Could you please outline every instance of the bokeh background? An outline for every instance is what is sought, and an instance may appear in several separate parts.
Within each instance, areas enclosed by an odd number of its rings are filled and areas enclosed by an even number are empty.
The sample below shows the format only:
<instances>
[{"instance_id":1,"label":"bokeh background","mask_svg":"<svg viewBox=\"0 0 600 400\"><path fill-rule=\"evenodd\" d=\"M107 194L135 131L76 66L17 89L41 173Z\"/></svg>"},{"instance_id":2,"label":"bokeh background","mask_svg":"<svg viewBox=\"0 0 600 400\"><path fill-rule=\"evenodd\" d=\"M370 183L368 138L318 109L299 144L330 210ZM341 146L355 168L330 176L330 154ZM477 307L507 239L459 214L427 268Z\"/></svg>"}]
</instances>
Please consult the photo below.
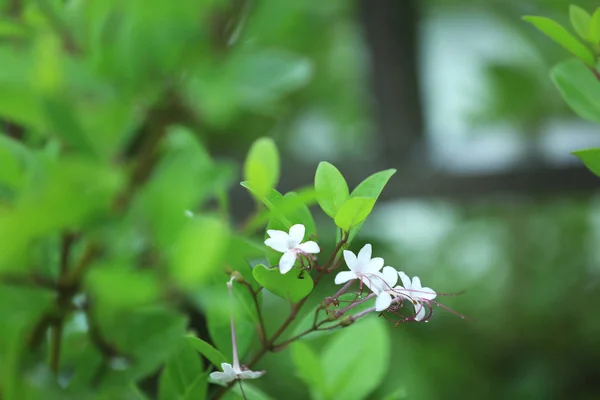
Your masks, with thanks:
<instances>
[{"instance_id":1,"label":"bokeh background","mask_svg":"<svg viewBox=\"0 0 600 400\"><path fill-rule=\"evenodd\" d=\"M3 134L43 143L46 137L24 132L22 121L37 129L37 96L52 95L59 84L69 88L45 117L56 132L78 127L69 116L77 115L90 140L111 154L111 146L161 130L173 120L193 128L211 154L228 167L214 185L230 182L253 140L263 136L274 137L281 151L282 171L278 189L282 192L311 185L318 162L325 160L337 165L352 187L373 172L393 167L397 169L352 248L356 251L368 241L385 261L439 291L442 304L470 318L466 320L438 307L429 323L389 325L392 347L386 380L368 399L600 399L600 181L569 152L586 147L600 146L599 127L582 120L569 110L548 77L549 68L569 55L523 20L521 15L543 15L568 25L568 0L179 0L168 2L141 0L94 2L91 8L77 7L87 0L35 2L65 5L62 26L42 6L19 12L20 1L0 0L0 5L28 23L23 26L0 23L0 34L8 44L29 37L28 25L57 30L59 39L42 36L22 58L7 47L0 50L0 104L10 117L0 119ZM183 213L176 207L163 212L162 205L180 205L194 179L212 172L185 169L194 163L184 157L171 157L173 167L149 184L157 222L171 222ZM310 390L297 378L289 350L265 358L257 367L272 371L255 383L276 399L308 399ZM236 183L229 202L236 222L243 221L254 208L253 199ZM323 252L334 248L335 227L314 207ZM266 294L264 300L270 331L288 311L288 305ZM89 48L85 59L69 46L69 29ZM150 244L133 242L129 247L116 244L113 253L134 252ZM156 226L164 243L177 223ZM140 257L144 264L160 263L152 249ZM195 309L192 320L201 334L205 317ZM127 282L104 290L110 300L113 292L127 292ZM316 302L336 289L325 284L314 297ZM600 5L597 1L579 0L576 4L591 11ZM331 335L310 341L315 350L325 347ZM180 150L188 145L176 139L167 145ZM58 142L48 141L47 152L58 152ZM134 141L126 151L143 153ZM354 346L361 347L371 339L367 334ZM151 389L156 387L156 375L145 382ZM201 18L187 11L199 5ZM114 225L123 237L129 235L121 225ZM70 209L53 210L44 214L69 213ZM115 7L117 17L105 11L103 7Z\"/></svg>"},{"instance_id":2,"label":"bokeh background","mask_svg":"<svg viewBox=\"0 0 600 400\"><path fill-rule=\"evenodd\" d=\"M598 127L581 120L568 109L547 76L550 66L569 55L522 20L523 15L545 15L568 25L568 1L475 0L366 0L358 1L303 1L265 6L255 21L277 45L306 56L312 63L311 83L288 99L285 109L268 128L284 151L282 190L309 184L318 161L327 160L337 165L352 185L371 173L384 168L398 168L359 239L370 242L387 263L421 278L424 283L443 293L463 293L439 299L446 305L471 318L468 322L437 308L430 323L391 326L393 349L386 383L369 398L380 399L395 390L400 399L595 399L600 397L600 318L597 309L600 299L600 182L570 154L572 150L600 145ZM278 374L267 374L260 384L277 398L302 399L309 395L295 378L291 362L270 356L261 366ZM258 136L265 134L260 118L236 120ZM246 214L247 198L239 194L238 215ZM598 3L582 0L576 4L593 12ZM321 236L325 236L327 221L322 221Z\"/></svg>"}]
</instances>

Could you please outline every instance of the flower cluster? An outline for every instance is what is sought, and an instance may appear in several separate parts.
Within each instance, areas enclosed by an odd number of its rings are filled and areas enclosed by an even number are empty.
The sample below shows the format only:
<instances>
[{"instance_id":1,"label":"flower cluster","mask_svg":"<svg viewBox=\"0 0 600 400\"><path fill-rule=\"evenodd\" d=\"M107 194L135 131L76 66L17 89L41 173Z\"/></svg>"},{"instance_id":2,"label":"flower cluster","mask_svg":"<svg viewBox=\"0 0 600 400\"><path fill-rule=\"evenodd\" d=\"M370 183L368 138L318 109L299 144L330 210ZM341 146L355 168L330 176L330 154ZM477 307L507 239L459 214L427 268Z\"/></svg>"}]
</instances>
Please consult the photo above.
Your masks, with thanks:
<instances>
[{"instance_id":1,"label":"flower cluster","mask_svg":"<svg viewBox=\"0 0 600 400\"><path fill-rule=\"evenodd\" d=\"M343 253L344 259L349 269L338 273L335 278L335 284L343 284L355 280L359 280L361 289L366 286L376 298L374 311L381 312L400 306L406 300L414 306L414 314L405 320L423 321L428 319L431 315L431 302L437 295L435 291L428 287L422 287L419 277L415 277L411 280L406 274L390 266L384 266L384 260L379 257L372 258L372 248L371 244L366 244L357 255L346 249ZM397 285L399 278L402 285Z\"/></svg>"},{"instance_id":2,"label":"flower cluster","mask_svg":"<svg viewBox=\"0 0 600 400\"><path fill-rule=\"evenodd\" d=\"M366 287L371 293L365 300L375 298L375 305L372 310L376 312L397 311L405 301L411 303L415 312L410 316L404 317L402 321L426 321L431 317L432 311L431 304L438 294L430 287L423 287L418 276L411 278L403 272L389 266L384 266L384 260L380 257L372 257L372 248L371 244L366 244L357 255L348 250L343 250L343 257L349 270L340 272L335 277L335 284L346 284L343 289L334 296L333 300L336 301L349 287L354 280L360 282L360 292ZM305 225L297 224L292 226L288 232L276 230L267 230L268 238L264 241L267 246L283 254L280 259L278 267L281 273L285 274L291 270L298 259L303 257L311 261L314 254L321 252L318 244L313 241L303 242L305 234Z\"/></svg>"}]
</instances>

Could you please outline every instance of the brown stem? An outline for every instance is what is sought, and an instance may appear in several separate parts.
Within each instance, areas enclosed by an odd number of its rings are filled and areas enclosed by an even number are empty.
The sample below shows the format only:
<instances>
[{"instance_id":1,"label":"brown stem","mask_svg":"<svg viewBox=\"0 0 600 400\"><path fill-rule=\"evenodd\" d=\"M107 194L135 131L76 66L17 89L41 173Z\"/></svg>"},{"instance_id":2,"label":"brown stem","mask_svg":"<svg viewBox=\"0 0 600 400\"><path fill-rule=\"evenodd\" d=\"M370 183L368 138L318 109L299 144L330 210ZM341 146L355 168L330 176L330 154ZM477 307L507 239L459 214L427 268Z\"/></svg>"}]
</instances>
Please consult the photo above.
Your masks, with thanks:
<instances>
[{"instance_id":1,"label":"brown stem","mask_svg":"<svg viewBox=\"0 0 600 400\"><path fill-rule=\"evenodd\" d=\"M333 265L333 264L336 259L336 257L341 249L347 242L349 238L349 233L342 232L342 237L340 241L337 245L330 257L327 261L322 268L323 269L327 271L327 273L329 273L333 271L337 265Z\"/></svg>"},{"instance_id":2,"label":"brown stem","mask_svg":"<svg viewBox=\"0 0 600 400\"><path fill-rule=\"evenodd\" d=\"M255 306L259 322L257 329L262 346L266 346L266 330L263 316L259 301L258 296L259 291L255 291L249 283L242 279L238 279L237 281L248 289L253 299Z\"/></svg>"},{"instance_id":3,"label":"brown stem","mask_svg":"<svg viewBox=\"0 0 600 400\"><path fill-rule=\"evenodd\" d=\"M50 356L50 367L54 375L58 375L60 360L60 356L62 344L63 320L61 317L51 328L50 335L51 333Z\"/></svg>"}]
</instances>

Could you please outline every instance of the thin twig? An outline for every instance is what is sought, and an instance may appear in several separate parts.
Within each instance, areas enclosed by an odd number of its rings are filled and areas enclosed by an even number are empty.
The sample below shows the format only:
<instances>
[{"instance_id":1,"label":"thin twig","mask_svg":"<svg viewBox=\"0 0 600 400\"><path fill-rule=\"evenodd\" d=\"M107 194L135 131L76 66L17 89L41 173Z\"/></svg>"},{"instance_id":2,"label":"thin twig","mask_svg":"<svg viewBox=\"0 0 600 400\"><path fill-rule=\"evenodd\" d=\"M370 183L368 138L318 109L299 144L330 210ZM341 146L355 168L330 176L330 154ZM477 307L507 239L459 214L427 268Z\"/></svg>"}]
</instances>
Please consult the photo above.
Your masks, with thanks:
<instances>
[{"instance_id":1,"label":"thin twig","mask_svg":"<svg viewBox=\"0 0 600 400\"><path fill-rule=\"evenodd\" d=\"M245 286L249 291L252 297L256 309L259 322L258 327L259 338L261 342L261 345L266 346L266 330L263 316L261 307L259 302L258 295L259 291L255 291L250 284L246 281L242 279L239 279L236 281Z\"/></svg>"}]
</instances>

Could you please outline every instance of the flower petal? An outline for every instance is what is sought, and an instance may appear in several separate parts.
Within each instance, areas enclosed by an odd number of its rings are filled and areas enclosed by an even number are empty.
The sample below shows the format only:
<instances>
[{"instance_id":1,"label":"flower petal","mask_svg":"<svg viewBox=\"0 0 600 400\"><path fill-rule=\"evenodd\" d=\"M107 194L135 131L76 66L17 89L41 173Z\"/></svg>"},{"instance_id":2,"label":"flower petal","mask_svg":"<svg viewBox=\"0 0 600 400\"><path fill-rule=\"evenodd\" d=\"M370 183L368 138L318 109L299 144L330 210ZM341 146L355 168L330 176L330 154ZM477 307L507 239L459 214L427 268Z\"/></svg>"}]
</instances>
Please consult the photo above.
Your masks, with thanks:
<instances>
[{"instance_id":1,"label":"flower petal","mask_svg":"<svg viewBox=\"0 0 600 400\"><path fill-rule=\"evenodd\" d=\"M354 271L357 263L357 258L354 253L348 250L344 250L343 253L344 259L347 265L350 270Z\"/></svg>"},{"instance_id":2,"label":"flower petal","mask_svg":"<svg viewBox=\"0 0 600 400\"><path fill-rule=\"evenodd\" d=\"M241 379L255 379L260 378L263 374L264 376L265 371L258 371L246 370L241 372L238 376Z\"/></svg>"},{"instance_id":3,"label":"flower petal","mask_svg":"<svg viewBox=\"0 0 600 400\"><path fill-rule=\"evenodd\" d=\"M381 273L385 282L385 286L386 286L385 290L389 290L393 288L397 283L399 277L398 273L394 268L390 266L385 266L381 272Z\"/></svg>"},{"instance_id":4,"label":"flower petal","mask_svg":"<svg viewBox=\"0 0 600 400\"><path fill-rule=\"evenodd\" d=\"M225 374L234 375L236 374L236 372L231 364L227 363L222 363L221 366L222 369Z\"/></svg>"},{"instance_id":5,"label":"flower petal","mask_svg":"<svg viewBox=\"0 0 600 400\"><path fill-rule=\"evenodd\" d=\"M368 274L375 273L381 270L384 265L384 261L383 258L379 257L375 257L369 261L365 264L359 262L359 264L362 268L361 267L362 272Z\"/></svg>"},{"instance_id":6,"label":"flower petal","mask_svg":"<svg viewBox=\"0 0 600 400\"><path fill-rule=\"evenodd\" d=\"M337 274L334 281L336 285L337 284L342 284L354 279L355 279L359 278L357 276L354 272L350 271L342 271Z\"/></svg>"},{"instance_id":7,"label":"flower petal","mask_svg":"<svg viewBox=\"0 0 600 400\"><path fill-rule=\"evenodd\" d=\"M268 233L269 237L279 241L282 241L287 242L289 236L287 232L278 230L267 230L267 235Z\"/></svg>"},{"instance_id":8,"label":"flower petal","mask_svg":"<svg viewBox=\"0 0 600 400\"><path fill-rule=\"evenodd\" d=\"M316 242L312 241L308 241L299 245L298 247L302 252L311 254L315 254L320 252L320 248Z\"/></svg>"},{"instance_id":9,"label":"flower petal","mask_svg":"<svg viewBox=\"0 0 600 400\"><path fill-rule=\"evenodd\" d=\"M411 280L405 273L400 271L398 273L402 283L402 285L406 290L410 290L412 286Z\"/></svg>"},{"instance_id":10,"label":"flower petal","mask_svg":"<svg viewBox=\"0 0 600 400\"><path fill-rule=\"evenodd\" d=\"M368 264L371 259L372 253L372 248L371 244L366 244L359 252L357 257L359 264L364 265Z\"/></svg>"},{"instance_id":11,"label":"flower petal","mask_svg":"<svg viewBox=\"0 0 600 400\"><path fill-rule=\"evenodd\" d=\"M390 306L392 302L392 296L388 293L384 291L382 291L377 295L376 302L376 306L375 310L379 312L379 311L383 311L390 307Z\"/></svg>"},{"instance_id":12,"label":"flower petal","mask_svg":"<svg viewBox=\"0 0 600 400\"><path fill-rule=\"evenodd\" d=\"M301 224L295 224L290 228L289 235L290 239L294 241L296 246L300 244L304 238L305 234L305 226Z\"/></svg>"},{"instance_id":13,"label":"flower petal","mask_svg":"<svg viewBox=\"0 0 600 400\"><path fill-rule=\"evenodd\" d=\"M271 238L267 238L264 243L269 247L276 251L281 252L285 252L288 250L288 246L287 239L284 241L278 240L280 239Z\"/></svg>"},{"instance_id":14,"label":"flower petal","mask_svg":"<svg viewBox=\"0 0 600 400\"><path fill-rule=\"evenodd\" d=\"M209 375L214 382L223 386L236 379L236 375L230 375L222 372L217 371L213 372Z\"/></svg>"},{"instance_id":15,"label":"flower petal","mask_svg":"<svg viewBox=\"0 0 600 400\"><path fill-rule=\"evenodd\" d=\"M420 289L415 293L415 297L417 297L424 300L431 300L435 299L437 295L435 291L429 287L425 287Z\"/></svg>"},{"instance_id":16,"label":"flower petal","mask_svg":"<svg viewBox=\"0 0 600 400\"><path fill-rule=\"evenodd\" d=\"M412 282L411 289L418 291L419 290L422 288L420 279L418 276L414 276L416 277L413 277Z\"/></svg>"},{"instance_id":17,"label":"flower petal","mask_svg":"<svg viewBox=\"0 0 600 400\"><path fill-rule=\"evenodd\" d=\"M421 321L426 315L426 307L422 304L418 302L414 305L416 316L415 314L414 318L416 321Z\"/></svg>"},{"instance_id":18,"label":"flower petal","mask_svg":"<svg viewBox=\"0 0 600 400\"><path fill-rule=\"evenodd\" d=\"M284 253L280 259L279 263L279 267L281 274L285 274L291 270L296 260L296 253L293 251L288 251Z\"/></svg>"}]
</instances>

